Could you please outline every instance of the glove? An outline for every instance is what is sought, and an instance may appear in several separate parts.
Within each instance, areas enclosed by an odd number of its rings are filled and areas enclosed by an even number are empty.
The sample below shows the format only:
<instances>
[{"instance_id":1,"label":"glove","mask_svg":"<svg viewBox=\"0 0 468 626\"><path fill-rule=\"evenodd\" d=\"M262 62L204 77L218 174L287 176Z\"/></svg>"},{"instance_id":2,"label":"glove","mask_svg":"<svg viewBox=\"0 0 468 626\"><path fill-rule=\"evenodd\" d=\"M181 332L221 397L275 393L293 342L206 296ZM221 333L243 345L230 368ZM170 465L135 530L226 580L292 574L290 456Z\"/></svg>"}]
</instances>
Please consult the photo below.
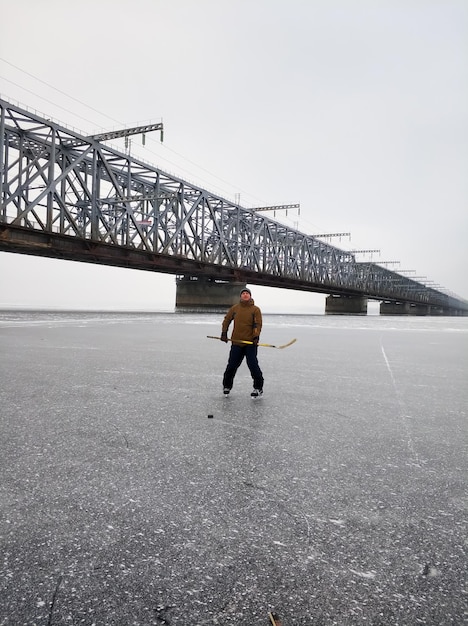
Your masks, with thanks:
<instances>
[{"instance_id":1,"label":"glove","mask_svg":"<svg viewBox=\"0 0 468 626\"><path fill-rule=\"evenodd\" d=\"M254 346L258 346L259 341L259 337L258 336L253 338L252 342Z\"/></svg>"},{"instance_id":2,"label":"glove","mask_svg":"<svg viewBox=\"0 0 468 626\"><path fill-rule=\"evenodd\" d=\"M221 341L222 341L226 343L228 342L227 332L222 332L221 337Z\"/></svg>"}]
</instances>

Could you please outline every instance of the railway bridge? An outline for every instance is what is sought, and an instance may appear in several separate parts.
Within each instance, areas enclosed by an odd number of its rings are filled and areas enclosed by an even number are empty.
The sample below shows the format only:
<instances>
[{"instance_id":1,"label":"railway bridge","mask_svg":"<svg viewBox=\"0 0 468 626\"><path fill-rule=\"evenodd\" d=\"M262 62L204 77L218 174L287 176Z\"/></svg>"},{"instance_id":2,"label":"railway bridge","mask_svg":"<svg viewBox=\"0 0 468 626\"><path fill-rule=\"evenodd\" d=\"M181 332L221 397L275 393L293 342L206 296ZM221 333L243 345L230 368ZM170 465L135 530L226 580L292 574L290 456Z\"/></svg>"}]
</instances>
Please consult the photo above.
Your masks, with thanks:
<instances>
[{"instance_id":1,"label":"railway bridge","mask_svg":"<svg viewBox=\"0 0 468 626\"><path fill-rule=\"evenodd\" d=\"M247 283L327 294L326 312L365 314L368 300L380 301L382 314L468 315L468 301L373 262L357 262L355 253L341 249L320 238L289 228L258 210L248 209L113 148L106 143L114 134L86 136L0 98L0 250L4 251L174 274L177 278L176 309L183 310L224 308L238 299L239 287ZM128 132L151 130L142 127Z\"/></svg>"}]
</instances>

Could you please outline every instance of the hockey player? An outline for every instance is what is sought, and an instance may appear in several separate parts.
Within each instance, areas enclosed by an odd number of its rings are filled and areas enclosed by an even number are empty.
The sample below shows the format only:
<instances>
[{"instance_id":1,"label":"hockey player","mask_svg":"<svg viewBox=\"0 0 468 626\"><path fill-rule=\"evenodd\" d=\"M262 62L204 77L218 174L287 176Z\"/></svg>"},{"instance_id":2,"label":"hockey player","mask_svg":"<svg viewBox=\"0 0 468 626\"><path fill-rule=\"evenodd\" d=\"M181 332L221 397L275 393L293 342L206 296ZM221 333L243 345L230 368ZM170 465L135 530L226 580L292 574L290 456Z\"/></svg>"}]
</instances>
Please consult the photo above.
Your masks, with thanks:
<instances>
[{"instance_id":1,"label":"hockey player","mask_svg":"<svg viewBox=\"0 0 468 626\"><path fill-rule=\"evenodd\" d=\"M228 395L233 387L234 377L245 356L253 381L253 390L250 396L257 398L262 396L264 380L262 372L258 363L257 354L259 338L262 327L262 316L260 308L256 306L252 298L250 289L244 287L240 294L240 301L229 309L223 321L222 326L221 340L228 343L227 331L232 321L234 324L231 339L232 344L226 369L223 378L223 394Z\"/></svg>"}]
</instances>

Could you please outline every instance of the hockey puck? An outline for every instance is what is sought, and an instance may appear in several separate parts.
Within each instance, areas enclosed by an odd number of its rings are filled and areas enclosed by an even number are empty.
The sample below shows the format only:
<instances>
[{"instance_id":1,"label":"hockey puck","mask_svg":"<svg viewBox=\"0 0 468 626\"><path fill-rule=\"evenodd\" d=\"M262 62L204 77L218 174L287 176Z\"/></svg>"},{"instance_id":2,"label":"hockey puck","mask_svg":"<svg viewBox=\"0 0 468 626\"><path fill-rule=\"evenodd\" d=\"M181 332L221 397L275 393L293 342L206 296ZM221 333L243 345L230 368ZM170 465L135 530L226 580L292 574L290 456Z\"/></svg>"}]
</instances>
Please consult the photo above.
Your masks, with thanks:
<instances>
[{"instance_id":1,"label":"hockey puck","mask_svg":"<svg viewBox=\"0 0 468 626\"><path fill-rule=\"evenodd\" d=\"M213 414L208 414L207 418L208 417L209 418L213 418L214 417Z\"/></svg>"}]
</instances>

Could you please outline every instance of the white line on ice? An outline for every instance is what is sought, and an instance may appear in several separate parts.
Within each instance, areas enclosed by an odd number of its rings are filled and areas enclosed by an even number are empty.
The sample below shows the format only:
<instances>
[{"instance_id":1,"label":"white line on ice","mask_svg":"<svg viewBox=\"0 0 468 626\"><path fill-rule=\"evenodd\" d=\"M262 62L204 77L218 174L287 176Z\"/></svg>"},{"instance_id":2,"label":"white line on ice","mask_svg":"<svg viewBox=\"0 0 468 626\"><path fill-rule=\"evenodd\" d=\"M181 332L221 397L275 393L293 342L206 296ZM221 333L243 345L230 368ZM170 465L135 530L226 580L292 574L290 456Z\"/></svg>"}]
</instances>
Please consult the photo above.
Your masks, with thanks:
<instances>
[{"instance_id":1,"label":"white line on ice","mask_svg":"<svg viewBox=\"0 0 468 626\"><path fill-rule=\"evenodd\" d=\"M382 343L381 344L381 349L392 383L399 406L400 416L406 432L407 444L416 465L420 465L420 460L414 446L413 439L409 427L404 403L400 393L389 361Z\"/></svg>"}]
</instances>

